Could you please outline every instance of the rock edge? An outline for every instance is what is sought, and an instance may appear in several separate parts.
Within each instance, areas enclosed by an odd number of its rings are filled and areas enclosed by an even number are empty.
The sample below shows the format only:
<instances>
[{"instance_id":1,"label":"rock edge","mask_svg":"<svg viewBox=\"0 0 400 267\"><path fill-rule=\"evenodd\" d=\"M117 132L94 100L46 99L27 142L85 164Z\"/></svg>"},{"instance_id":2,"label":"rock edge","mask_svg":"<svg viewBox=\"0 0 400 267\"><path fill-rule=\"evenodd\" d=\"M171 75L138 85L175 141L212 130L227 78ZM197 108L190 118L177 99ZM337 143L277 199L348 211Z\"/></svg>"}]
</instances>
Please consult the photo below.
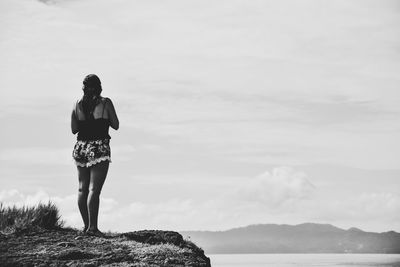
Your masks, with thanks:
<instances>
[{"instance_id":1,"label":"rock edge","mask_svg":"<svg viewBox=\"0 0 400 267\"><path fill-rule=\"evenodd\" d=\"M104 237L97 237L85 235L74 229L67 229L51 230L38 229L34 230L24 231L5 235L0 233L0 261L2 266L65 266L72 267L83 266L87 267L92 266L169 266L173 267L177 266L210 267L210 259L205 255L203 250L190 241L184 240L181 234L172 231L146 230L123 233L116 233L108 234Z\"/></svg>"}]
</instances>

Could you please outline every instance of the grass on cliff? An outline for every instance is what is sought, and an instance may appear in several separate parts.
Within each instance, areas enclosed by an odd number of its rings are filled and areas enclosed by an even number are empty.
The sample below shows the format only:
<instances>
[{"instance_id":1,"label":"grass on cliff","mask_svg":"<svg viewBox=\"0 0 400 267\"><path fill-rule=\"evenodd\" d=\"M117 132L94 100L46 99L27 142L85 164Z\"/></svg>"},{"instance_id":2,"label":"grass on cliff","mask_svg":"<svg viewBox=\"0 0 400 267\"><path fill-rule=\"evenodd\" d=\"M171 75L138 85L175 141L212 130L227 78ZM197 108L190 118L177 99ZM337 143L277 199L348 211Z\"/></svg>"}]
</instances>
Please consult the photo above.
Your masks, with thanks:
<instances>
[{"instance_id":1,"label":"grass on cliff","mask_svg":"<svg viewBox=\"0 0 400 267\"><path fill-rule=\"evenodd\" d=\"M11 207L6 207L0 202L0 232L17 232L22 230L26 230L38 228L51 229L58 229L63 226L63 222L61 219L58 208L52 203L48 202L46 205L41 203L33 207L24 206L20 208L15 206Z\"/></svg>"}]
</instances>

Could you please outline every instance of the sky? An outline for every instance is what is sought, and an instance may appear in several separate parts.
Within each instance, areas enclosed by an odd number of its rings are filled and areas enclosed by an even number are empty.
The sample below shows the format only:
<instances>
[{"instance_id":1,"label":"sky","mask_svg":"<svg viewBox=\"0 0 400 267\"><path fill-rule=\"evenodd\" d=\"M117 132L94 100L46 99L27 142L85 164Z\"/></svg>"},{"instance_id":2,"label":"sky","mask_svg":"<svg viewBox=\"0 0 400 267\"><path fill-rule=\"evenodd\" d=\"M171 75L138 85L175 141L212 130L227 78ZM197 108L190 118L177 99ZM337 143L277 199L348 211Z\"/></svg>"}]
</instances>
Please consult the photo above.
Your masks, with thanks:
<instances>
[{"instance_id":1,"label":"sky","mask_svg":"<svg viewBox=\"0 0 400 267\"><path fill-rule=\"evenodd\" d=\"M76 203L78 184L77 172L71 154L76 137L70 131L70 116L73 105L81 96L82 79L89 73L96 73L102 81L103 95L112 98L120 120L120 130L110 130L112 162L102 193L99 220L100 230L129 231L141 229L198 230L220 230L260 223L295 224L307 222L327 223L344 228L357 227L367 231L400 231L400 90L400 32L400 3L394 0L304 0L265 1L225 0L212 1L196 0L146 1L116 0L47 0L1 0L0 5L0 118L2 124L0 150L0 201L6 205L31 205L50 200L57 204L67 225L80 228L82 224Z\"/></svg>"}]
</instances>

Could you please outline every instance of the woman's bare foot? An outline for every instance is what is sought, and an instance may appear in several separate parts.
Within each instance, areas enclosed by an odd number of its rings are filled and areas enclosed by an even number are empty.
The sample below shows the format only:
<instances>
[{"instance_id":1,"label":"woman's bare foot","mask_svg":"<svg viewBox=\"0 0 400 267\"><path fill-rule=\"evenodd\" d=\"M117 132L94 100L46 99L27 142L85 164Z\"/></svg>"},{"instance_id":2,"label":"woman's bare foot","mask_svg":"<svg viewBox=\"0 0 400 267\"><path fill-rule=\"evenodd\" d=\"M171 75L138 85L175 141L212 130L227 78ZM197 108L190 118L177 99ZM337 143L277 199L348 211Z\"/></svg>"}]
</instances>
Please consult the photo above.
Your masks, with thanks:
<instances>
[{"instance_id":1,"label":"woman's bare foot","mask_svg":"<svg viewBox=\"0 0 400 267\"><path fill-rule=\"evenodd\" d=\"M101 230L95 229L88 229L86 232L87 235L92 236L101 237L105 237L105 234L100 231Z\"/></svg>"}]
</instances>

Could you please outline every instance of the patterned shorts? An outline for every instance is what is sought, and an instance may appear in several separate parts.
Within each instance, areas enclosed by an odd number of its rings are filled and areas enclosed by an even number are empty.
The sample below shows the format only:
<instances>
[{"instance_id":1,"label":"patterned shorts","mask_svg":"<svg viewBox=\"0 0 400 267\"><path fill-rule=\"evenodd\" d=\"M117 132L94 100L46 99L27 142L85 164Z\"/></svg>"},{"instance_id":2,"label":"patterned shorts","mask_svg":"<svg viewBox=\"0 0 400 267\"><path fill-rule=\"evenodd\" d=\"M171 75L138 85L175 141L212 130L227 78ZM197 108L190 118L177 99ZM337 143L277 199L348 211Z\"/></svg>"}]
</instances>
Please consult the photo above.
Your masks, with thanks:
<instances>
[{"instance_id":1,"label":"patterned shorts","mask_svg":"<svg viewBox=\"0 0 400 267\"><path fill-rule=\"evenodd\" d=\"M75 160L77 166L84 167L89 167L103 161L107 161L111 162L111 153L109 144L110 140L108 139L101 140L97 140L85 141L78 140L75 145L73 150L72 155Z\"/></svg>"}]
</instances>

